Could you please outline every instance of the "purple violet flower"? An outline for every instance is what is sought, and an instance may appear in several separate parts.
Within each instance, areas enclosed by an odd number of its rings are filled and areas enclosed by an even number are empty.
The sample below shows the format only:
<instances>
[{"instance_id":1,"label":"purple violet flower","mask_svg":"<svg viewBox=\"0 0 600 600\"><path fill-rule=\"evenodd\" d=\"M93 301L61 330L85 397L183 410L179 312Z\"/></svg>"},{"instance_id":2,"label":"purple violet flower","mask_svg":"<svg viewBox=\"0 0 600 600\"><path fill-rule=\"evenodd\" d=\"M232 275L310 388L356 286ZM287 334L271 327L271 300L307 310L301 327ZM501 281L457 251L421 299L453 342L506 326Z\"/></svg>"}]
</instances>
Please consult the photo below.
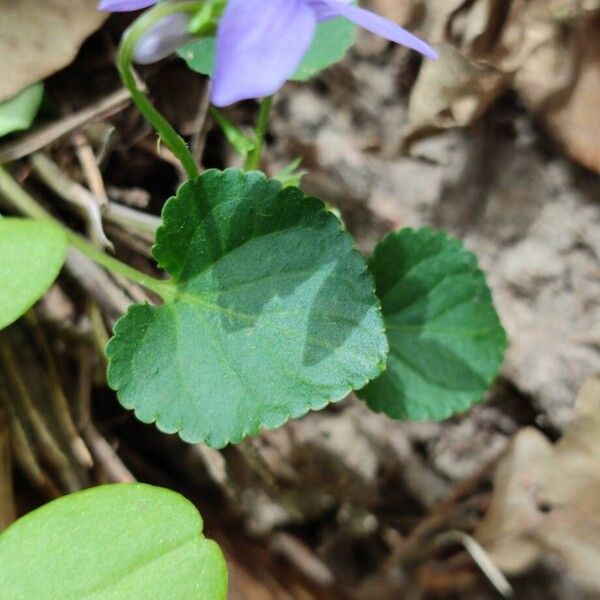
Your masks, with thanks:
<instances>
[{"instance_id":1,"label":"purple violet flower","mask_svg":"<svg viewBox=\"0 0 600 600\"><path fill-rule=\"evenodd\" d=\"M220 22L217 34L216 63L213 76L212 101L216 106L225 106L240 100L268 96L276 92L295 71L300 64L312 41L318 22L337 17L345 17L363 28L394 42L415 50L431 58L437 58L436 52L424 42L396 24L380 16L342 0L229 0Z\"/></svg>"},{"instance_id":2,"label":"purple violet flower","mask_svg":"<svg viewBox=\"0 0 600 600\"><path fill-rule=\"evenodd\" d=\"M417 51L429 58L436 59L438 54L427 44L403 28L389 20L352 4L350 0L229 0L217 29L216 56L211 99L216 106L225 106L241 100L270 96L277 91L296 70L310 46L319 22L338 17L343 17L372 32L389 40ZM157 0L102 0L99 7L103 10L118 11L133 10L155 4ZM143 62L150 62L154 56L149 56Z\"/></svg>"}]
</instances>

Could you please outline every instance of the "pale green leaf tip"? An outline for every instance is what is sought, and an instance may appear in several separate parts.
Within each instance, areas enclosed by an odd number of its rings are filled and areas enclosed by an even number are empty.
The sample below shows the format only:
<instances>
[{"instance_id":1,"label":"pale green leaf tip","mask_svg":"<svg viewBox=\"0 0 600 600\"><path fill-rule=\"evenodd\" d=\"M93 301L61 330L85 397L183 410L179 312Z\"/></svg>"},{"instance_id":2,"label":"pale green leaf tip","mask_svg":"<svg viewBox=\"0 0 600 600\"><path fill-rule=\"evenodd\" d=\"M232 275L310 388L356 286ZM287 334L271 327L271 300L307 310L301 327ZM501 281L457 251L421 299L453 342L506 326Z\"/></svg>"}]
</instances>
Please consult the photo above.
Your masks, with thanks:
<instances>
[{"instance_id":1,"label":"pale green leaf tip","mask_svg":"<svg viewBox=\"0 0 600 600\"><path fill-rule=\"evenodd\" d=\"M0 218L0 329L7 327L24 314L44 295L54 282L60 271L66 258L67 250L67 237L65 231L55 223L15 217Z\"/></svg>"},{"instance_id":2,"label":"pale green leaf tip","mask_svg":"<svg viewBox=\"0 0 600 600\"><path fill-rule=\"evenodd\" d=\"M29 128L33 122L38 112L41 105L44 93L44 86L42 82L38 82L24 89L15 96L0 103L0 137L16 132L25 130Z\"/></svg>"}]
</instances>

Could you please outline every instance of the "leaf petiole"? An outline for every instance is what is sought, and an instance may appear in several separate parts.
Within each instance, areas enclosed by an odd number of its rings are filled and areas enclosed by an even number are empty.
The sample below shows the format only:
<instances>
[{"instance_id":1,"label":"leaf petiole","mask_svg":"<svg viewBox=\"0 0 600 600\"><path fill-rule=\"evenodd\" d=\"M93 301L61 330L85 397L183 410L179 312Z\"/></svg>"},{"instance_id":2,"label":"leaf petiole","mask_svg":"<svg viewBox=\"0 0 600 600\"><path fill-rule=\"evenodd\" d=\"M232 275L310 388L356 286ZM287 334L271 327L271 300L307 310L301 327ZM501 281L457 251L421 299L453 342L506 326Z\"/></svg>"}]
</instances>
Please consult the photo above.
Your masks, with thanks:
<instances>
[{"instance_id":1,"label":"leaf petiole","mask_svg":"<svg viewBox=\"0 0 600 600\"><path fill-rule=\"evenodd\" d=\"M144 287L158 295L165 301L172 300L175 296L175 287L168 281L161 280L146 274L124 263L96 248L84 238L67 228L42 207L8 172L4 167L0 165L0 193L17 209L22 213L31 218L52 223L64 230L70 245L87 256L95 262L112 272L120 275Z\"/></svg>"},{"instance_id":2,"label":"leaf petiole","mask_svg":"<svg viewBox=\"0 0 600 600\"><path fill-rule=\"evenodd\" d=\"M84 238L67 229L67 239L72 246L106 269L114 273L121 275L129 280L142 286L158 295L166 302L171 301L175 298L176 291L175 286L168 281L161 280L152 276L146 274L128 265L98 249L91 244Z\"/></svg>"}]
</instances>

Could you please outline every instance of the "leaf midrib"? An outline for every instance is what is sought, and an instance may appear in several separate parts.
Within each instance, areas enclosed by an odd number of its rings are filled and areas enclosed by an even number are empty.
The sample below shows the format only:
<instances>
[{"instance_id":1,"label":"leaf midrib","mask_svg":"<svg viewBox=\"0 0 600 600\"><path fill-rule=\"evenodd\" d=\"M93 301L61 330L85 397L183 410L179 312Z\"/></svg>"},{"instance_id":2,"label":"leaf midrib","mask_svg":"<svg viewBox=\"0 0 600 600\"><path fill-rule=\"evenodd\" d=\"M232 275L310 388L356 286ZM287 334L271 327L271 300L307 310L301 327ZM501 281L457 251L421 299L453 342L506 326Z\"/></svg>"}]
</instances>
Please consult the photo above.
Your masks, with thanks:
<instances>
[{"instance_id":1,"label":"leaf midrib","mask_svg":"<svg viewBox=\"0 0 600 600\"><path fill-rule=\"evenodd\" d=\"M275 273L231 286L212 290L194 291L192 295L207 297L211 297L217 295L236 292L247 287L272 280L281 279L288 277L299 277L315 275L319 270L297 270L293 271ZM355 283L355 279L330 272L326 278ZM175 293L176 297L182 294L190 293L181 287L177 288L185 291ZM193 278L194 283L203 275L207 273L207 269L198 276ZM322 268L328 265L321 265ZM192 283L191 279L187 282Z\"/></svg>"},{"instance_id":2,"label":"leaf midrib","mask_svg":"<svg viewBox=\"0 0 600 600\"><path fill-rule=\"evenodd\" d=\"M261 320L267 325L272 327L294 338L306 339L312 343L323 348L334 352L339 349L339 346L333 345L311 335L292 329L286 328L263 317L263 315L253 315L232 310L204 300L195 295L184 293L180 293L175 301L169 304L176 305L179 303L188 304L196 307L209 309L218 314L225 315L247 322L252 322L256 320L261 316ZM355 323L355 327L364 329L363 320L359 323ZM369 312L368 310L365 315Z\"/></svg>"},{"instance_id":3,"label":"leaf midrib","mask_svg":"<svg viewBox=\"0 0 600 600\"><path fill-rule=\"evenodd\" d=\"M393 356L403 364L421 377L424 381L433 386L443 390L461 393L473 393L472 389L450 387L447 385L440 383L433 379L424 371L412 361L407 358L407 356L400 347L395 346L390 349L390 355ZM482 395L488 383L484 375L475 370L470 368L469 370L476 376L475 378L483 389L481 390Z\"/></svg>"}]
</instances>

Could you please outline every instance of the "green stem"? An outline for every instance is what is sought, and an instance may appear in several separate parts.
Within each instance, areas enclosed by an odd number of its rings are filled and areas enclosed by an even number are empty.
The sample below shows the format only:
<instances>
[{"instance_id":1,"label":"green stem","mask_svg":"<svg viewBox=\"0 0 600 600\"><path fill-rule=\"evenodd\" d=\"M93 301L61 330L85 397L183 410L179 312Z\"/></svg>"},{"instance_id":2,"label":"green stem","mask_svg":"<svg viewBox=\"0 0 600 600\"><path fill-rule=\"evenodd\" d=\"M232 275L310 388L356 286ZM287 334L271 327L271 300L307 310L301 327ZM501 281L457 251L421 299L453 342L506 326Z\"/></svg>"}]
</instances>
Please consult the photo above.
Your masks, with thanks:
<instances>
[{"instance_id":1,"label":"green stem","mask_svg":"<svg viewBox=\"0 0 600 600\"><path fill-rule=\"evenodd\" d=\"M35 201L17 182L1 164L0 167L0 193L18 210L22 213L34 219L45 221L57 222L54 217Z\"/></svg>"},{"instance_id":2,"label":"green stem","mask_svg":"<svg viewBox=\"0 0 600 600\"><path fill-rule=\"evenodd\" d=\"M211 105L210 109L210 113L214 120L221 129L226 138L235 151L245 159L255 146L254 142L250 141L244 134L215 107Z\"/></svg>"},{"instance_id":3,"label":"green stem","mask_svg":"<svg viewBox=\"0 0 600 600\"><path fill-rule=\"evenodd\" d=\"M17 183L4 167L0 166L0 193L7 198L14 207L27 216L37 220L50 222L58 226L65 231L69 243L76 249L86 255L95 262L107 269L124 277L154 292L166 301L172 300L175 293L173 285L168 281L161 280L146 274L126 264L96 248L84 238L67 228L47 211Z\"/></svg>"},{"instance_id":4,"label":"green stem","mask_svg":"<svg viewBox=\"0 0 600 600\"><path fill-rule=\"evenodd\" d=\"M153 105L142 90L138 87L135 74L132 67L133 56L136 46L143 34L165 17L176 12L194 12L200 10L205 4L205 0L193 0L187 1L158 4L153 8L143 13L130 27L123 36L118 51L117 66L123 83L128 89L135 104L147 121L154 127L160 138L179 160L189 179L196 179L199 175L198 166L184 139L178 134L172 126Z\"/></svg>"},{"instance_id":5,"label":"green stem","mask_svg":"<svg viewBox=\"0 0 600 600\"><path fill-rule=\"evenodd\" d=\"M122 262L98 249L91 244L84 238L69 230L66 230L68 241L73 247L86 255L95 262L112 272L120 275L154 292L166 301L172 300L175 294L175 290L172 284L168 281L161 280L146 274Z\"/></svg>"},{"instance_id":6,"label":"green stem","mask_svg":"<svg viewBox=\"0 0 600 600\"><path fill-rule=\"evenodd\" d=\"M245 171L258 169L260 167L265 136L267 131L269 115L273 100L273 95L265 98L261 101L257 124L255 130L255 146L248 156L244 166Z\"/></svg>"}]
</instances>

